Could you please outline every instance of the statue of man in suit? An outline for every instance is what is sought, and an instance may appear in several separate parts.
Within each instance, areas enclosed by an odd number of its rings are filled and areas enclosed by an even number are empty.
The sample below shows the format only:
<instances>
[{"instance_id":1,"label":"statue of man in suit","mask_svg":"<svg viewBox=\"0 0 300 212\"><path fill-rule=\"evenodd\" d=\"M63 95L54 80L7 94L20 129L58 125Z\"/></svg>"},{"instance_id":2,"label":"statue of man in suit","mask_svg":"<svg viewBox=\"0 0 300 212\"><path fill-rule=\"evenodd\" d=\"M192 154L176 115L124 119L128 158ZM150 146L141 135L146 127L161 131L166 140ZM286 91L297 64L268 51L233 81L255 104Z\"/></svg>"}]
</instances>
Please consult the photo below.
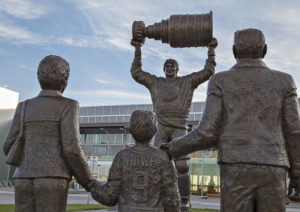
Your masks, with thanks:
<instances>
[{"instance_id":1,"label":"statue of man in suit","mask_svg":"<svg viewBox=\"0 0 300 212\"><path fill-rule=\"evenodd\" d=\"M219 151L218 162L220 167L221 187L221 212L237 212L250 211L263 212L267 211L278 212L285 212L286 184L286 171L288 171L290 182L289 191L296 190L294 197L300 197L300 115L295 83L292 77L288 74L271 69L262 61L267 51L267 47L262 31L255 29L246 29L235 32L233 52L237 62L230 70L218 73L210 78L207 94L206 107L198 127L186 135L161 146L165 150L175 157L179 157L201 149L212 147L218 147Z\"/></svg>"}]
</instances>

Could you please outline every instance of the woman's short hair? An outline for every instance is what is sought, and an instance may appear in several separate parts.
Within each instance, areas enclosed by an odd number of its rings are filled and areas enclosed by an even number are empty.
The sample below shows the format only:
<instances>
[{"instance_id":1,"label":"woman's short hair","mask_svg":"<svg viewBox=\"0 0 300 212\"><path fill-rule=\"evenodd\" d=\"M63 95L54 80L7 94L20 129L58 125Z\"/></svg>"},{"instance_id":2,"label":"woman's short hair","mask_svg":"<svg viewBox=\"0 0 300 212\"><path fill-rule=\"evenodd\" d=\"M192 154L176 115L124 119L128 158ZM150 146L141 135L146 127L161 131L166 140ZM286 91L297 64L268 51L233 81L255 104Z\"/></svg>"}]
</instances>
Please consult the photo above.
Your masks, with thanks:
<instances>
[{"instance_id":1,"label":"woman's short hair","mask_svg":"<svg viewBox=\"0 0 300 212\"><path fill-rule=\"evenodd\" d=\"M39 64L37 73L39 82L42 89L45 90L60 90L62 93L67 85L70 69L69 65L67 61L61 57L53 55L49 55L44 58Z\"/></svg>"}]
</instances>

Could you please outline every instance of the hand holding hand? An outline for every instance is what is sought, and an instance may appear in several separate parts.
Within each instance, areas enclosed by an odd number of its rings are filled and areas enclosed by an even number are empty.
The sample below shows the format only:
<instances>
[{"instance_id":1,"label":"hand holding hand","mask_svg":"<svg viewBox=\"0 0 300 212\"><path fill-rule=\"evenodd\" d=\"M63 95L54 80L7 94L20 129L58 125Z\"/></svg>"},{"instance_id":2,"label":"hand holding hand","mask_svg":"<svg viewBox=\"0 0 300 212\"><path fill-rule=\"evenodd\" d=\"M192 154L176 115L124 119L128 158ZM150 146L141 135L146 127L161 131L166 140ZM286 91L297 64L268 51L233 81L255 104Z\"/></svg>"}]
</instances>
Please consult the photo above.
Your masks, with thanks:
<instances>
[{"instance_id":1,"label":"hand holding hand","mask_svg":"<svg viewBox=\"0 0 300 212\"><path fill-rule=\"evenodd\" d=\"M96 179L93 179L91 180L87 183L84 185L83 186L87 192L90 192L95 183L98 182Z\"/></svg>"}]
</instances>

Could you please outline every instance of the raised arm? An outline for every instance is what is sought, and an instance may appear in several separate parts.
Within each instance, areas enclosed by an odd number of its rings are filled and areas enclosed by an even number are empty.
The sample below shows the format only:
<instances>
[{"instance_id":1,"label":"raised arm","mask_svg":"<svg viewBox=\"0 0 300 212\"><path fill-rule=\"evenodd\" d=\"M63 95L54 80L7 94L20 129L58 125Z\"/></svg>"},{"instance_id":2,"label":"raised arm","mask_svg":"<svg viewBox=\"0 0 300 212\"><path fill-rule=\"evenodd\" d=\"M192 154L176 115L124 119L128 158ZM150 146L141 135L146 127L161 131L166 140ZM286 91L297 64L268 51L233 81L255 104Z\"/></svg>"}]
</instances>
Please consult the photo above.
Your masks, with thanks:
<instances>
[{"instance_id":1,"label":"raised arm","mask_svg":"<svg viewBox=\"0 0 300 212\"><path fill-rule=\"evenodd\" d=\"M149 73L142 70L141 51L141 49L142 43L137 42L135 41L131 41L131 43L135 48L134 59L131 68L131 74L134 80L139 83L144 85L145 86L149 89L151 88L151 86L156 78L156 76L152 75Z\"/></svg>"},{"instance_id":2,"label":"raised arm","mask_svg":"<svg viewBox=\"0 0 300 212\"><path fill-rule=\"evenodd\" d=\"M187 75L187 77L191 79L192 80L192 84L194 88L197 88L199 84L201 84L209 79L211 75L213 75L215 72L215 68L216 64L215 59L215 48L217 47L218 43L216 39L214 37L208 47L208 57L206 60L206 62L203 70Z\"/></svg>"}]
</instances>

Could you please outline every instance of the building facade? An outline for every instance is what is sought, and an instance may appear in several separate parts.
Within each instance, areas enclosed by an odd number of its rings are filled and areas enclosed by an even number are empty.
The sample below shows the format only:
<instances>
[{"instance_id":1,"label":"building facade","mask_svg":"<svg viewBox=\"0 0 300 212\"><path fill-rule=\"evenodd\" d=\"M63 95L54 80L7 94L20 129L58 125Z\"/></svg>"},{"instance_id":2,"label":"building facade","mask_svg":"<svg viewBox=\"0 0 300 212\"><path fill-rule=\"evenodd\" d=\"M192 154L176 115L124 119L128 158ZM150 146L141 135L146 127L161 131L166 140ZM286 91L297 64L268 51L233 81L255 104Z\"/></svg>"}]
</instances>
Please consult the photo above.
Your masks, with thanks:
<instances>
[{"instance_id":1,"label":"building facade","mask_svg":"<svg viewBox=\"0 0 300 212\"><path fill-rule=\"evenodd\" d=\"M115 155L118 151L134 144L134 141L128 130L131 113L136 110L146 110L153 111L153 108L151 104L142 104L140 105L127 105L107 106L85 107L80 107L80 122L81 146L89 163L90 161L91 170L97 178L105 180L107 177L110 165ZM196 152L191 155L190 172L192 188L191 188L194 193L200 193L203 184L203 190L215 193L219 191L219 169L216 162L217 155L216 151L211 150L211 151ZM191 105L188 123L189 129L196 127L201 119L205 106L205 102L195 102ZM93 156L97 156L97 160L92 160Z\"/></svg>"}]
</instances>

